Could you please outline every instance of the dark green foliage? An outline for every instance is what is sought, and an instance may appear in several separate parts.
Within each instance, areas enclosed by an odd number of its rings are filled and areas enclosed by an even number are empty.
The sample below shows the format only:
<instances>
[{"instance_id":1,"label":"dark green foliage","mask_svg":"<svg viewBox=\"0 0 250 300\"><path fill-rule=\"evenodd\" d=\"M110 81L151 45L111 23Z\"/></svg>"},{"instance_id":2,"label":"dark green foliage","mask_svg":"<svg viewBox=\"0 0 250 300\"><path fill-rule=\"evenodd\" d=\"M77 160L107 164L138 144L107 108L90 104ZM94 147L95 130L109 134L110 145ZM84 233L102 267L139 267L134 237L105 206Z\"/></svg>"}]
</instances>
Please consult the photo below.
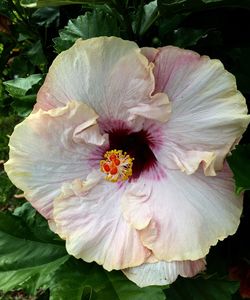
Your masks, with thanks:
<instances>
[{"instance_id":1,"label":"dark green foliage","mask_svg":"<svg viewBox=\"0 0 250 300\"><path fill-rule=\"evenodd\" d=\"M245 190L249 190L250 188L250 146L249 144L247 145L243 145L237 146L235 150L233 152L232 150L232 155L227 158L228 162L234 174L235 181L236 185L236 193L240 193Z\"/></svg>"},{"instance_id":2,"label":"dark green foliage","mask_svg":"<svg viewBox=\"0 0 250 300\"><path fill-rule=\"evenodd\" d=\"M95 264L88 264L69 256L66 252L63 242L54 234L48 228L47 223L27 202L24 205L16 209L13 215L0 212L0 285L2 290L6 291L23 288L27 293L34 294L38 288L49 289L50 300L81 300L83 296L93 300L98 299L103 300L107 299L118 300L162 300L166 299L177 300L182 300L185 295L187 299L200 300L230 300L231 295L238 289L238 283L229 281L226 279L213 276L198 277L197 279L180 279L169 288L154 287L138 288L135 284L131 282L120 272L115 271L111 272L107 272Z\"/></svg>"},{"instance_id":3,"label":"dark green foliage","mask_svg":"<svg viewBox=\"0 0 250 300\"><path fill-rule=\"evenodd\" d=\"M231 300L233 295L237 290L239 286L239 283L234 281L230 281L226 279L220 278L213 276L206 278L199 277L195 279L180 279L175 282L171 286L166 292L167 299L176 300L185 300L183 299L192 300Z\"/></svg>"},{"instance_id":4,"label":"dark green foliage","mask_svg":"<svg viewBox=\"0 0 250 300\"><path fill-rule=\"evenodd\" d=\"M41 287L45 287L49 281L49 278L52 272L58 268L58 266L69 258L63 245L57 244L53 242L45 242L36 236L33 235L27 224L24 220L9 214L0 213L0 245L0 286L3 291L7 291L15 289L25 288L30 293L35 293L36 290Z\"/></svg>"},{"instance_id":5,"label":"dark green foliage","mask_svg":"<svg viewBox=\"0 0 250 300\"><path fill-rule=\"evenodd\" d=\"M13 290L20 291L10 294L0 294L0 299L28 299L29 295L34 295L29 299L52 300L177 300L241 300L238 290L239 283L227 280L230 267L240 260L250 259L250 247L247 243L249 232L249 192L246 193L246 199L241 224L237 233L211 250L208 256L208 268L205 274L193 279L179 279L169 287L149 287L141 289L127 279L121 272L116 271L108 273L94 263L88 264L69 256L65 249L64 241L49 230L47 222L23 199L16 199L15 195L23 193L14 187L3 170L3 162L8 159L8 140L14 126L30 113L36 100L36 94L44 79L50 65L56 54L69 48L79 38L85 39L102 35L117 36L135 41L141 46L149 46L158 47L170 44L191 49L214 58L220 58L227 69L235 74L239 89L244 95L249 104L250 90L250 32L249 28L250 8L250 0L159 0L155 1L127 0L122 1L118 0L103 1L95 0L58 0L0 0L0 190L0 290L5 292ZM234 174L237 193L250 189L250 162L249 129L244 136L244 145L237 146L227 160Z\"/></svg>"},{"instance_id":6,"label":"dark green foliage","mask_svg":"<svg viewBox=\"0 0 250 300\"><path fill-rule=\"evenodd\" d=\"M161 14L169 15L173 15L179 13L188 12L192 12L201 10L208 9L223 7L242 7L248 9L249 9L250 5L249 1L247 0L240 0L242 1L236 0L158 0L158 4Z\"/></svg>"},{"instance_id":7,"label":"dark green foliage","mask_svg":"<svg viewBox=\"0 0 250 300\"><path fill-rule=\"evenodd\" d=\"M75 300L81 300L83 296L89 295L87 299L110 300L108 299L117 300L164 300L165 298L164 294L161 288L157 287L149 287L141 289L139 288L133 283L127 280L126 277L119 272L106 272L100 267L94 264L90 265L82 262L72 258L62 265L55 274L51 283L51 293L50 300L58 300L56 299L66 300L70 299Z\"/></svg>"},{"instance_id":8,"label":"dark green foliage","mask_svg":"<svg viewBox=\"0 0 250 300\"><path fill-rule=\"evenodd\" d=\"M120 31L117 19L108 12L103 10L97 9L91 12L88 12L84 15L80 16L76 19L70 20L67 26L59 32L59 37L54 39L55 48L58 53L71 47L75 41L79 38L85 39L93 37L102 36L120 36Z\"/></svg>"},{"instance_id":9,"label":"dark green foliage","mask_svg":"<svg viewBox=\"0 0 250 300\"><path fill-rule=\"evenodd\" d=\"M165 298L163 291L160 287L149 287L142 289L138 288L135 284L129 281L119 272L107 272L95 264L88 264L69 256L65 249L64 243L54 234L49 229L46 221L33 209L29 203L25 203L24 205L16 209L13 215L5 213L0 213L0 286L3 291L23 288L27 293L34 294L39 288L50 289L50 300L69 300L80 300L86 295L87 299L114 300L164 300Z\"/></svg>"},{"instance_id":10,"label":"dark green foliage","mask_svg":"<svg viewBox=\"0 0 250 300\"><path fill-rule=\"evenodd\" d=\"M94 5L103 4L109 1L99 0L21 0L21 5L25 7L31 7L29 8L37 7L56 6L64 5L77 4L90 5Z\"/></svg>"}]
</instances>

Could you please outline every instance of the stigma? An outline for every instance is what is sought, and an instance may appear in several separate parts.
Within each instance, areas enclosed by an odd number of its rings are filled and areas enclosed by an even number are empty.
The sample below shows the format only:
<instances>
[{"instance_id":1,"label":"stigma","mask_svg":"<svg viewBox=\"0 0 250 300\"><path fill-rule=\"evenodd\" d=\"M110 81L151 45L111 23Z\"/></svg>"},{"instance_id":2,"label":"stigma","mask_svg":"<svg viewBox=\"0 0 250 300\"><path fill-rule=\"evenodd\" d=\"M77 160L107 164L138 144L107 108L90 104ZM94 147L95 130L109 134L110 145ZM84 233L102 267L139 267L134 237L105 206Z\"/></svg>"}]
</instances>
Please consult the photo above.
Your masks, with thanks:
<instances>
[{"instance_id":1,"label":"stigma","mask_svg":"<svg viewBox=\"0 0 250 300\"><path fill-rule=\"evenodd\" d=\"M114 149L114 150L107 151L104 155L104 159L100 161L100 170L107 175L105 179L112 182L125 181L131 176L132 176L132 170L133 162L134 158L131 158L127 153L122 151L123 150L118 150Z\"/></svg>"}]
</instances>

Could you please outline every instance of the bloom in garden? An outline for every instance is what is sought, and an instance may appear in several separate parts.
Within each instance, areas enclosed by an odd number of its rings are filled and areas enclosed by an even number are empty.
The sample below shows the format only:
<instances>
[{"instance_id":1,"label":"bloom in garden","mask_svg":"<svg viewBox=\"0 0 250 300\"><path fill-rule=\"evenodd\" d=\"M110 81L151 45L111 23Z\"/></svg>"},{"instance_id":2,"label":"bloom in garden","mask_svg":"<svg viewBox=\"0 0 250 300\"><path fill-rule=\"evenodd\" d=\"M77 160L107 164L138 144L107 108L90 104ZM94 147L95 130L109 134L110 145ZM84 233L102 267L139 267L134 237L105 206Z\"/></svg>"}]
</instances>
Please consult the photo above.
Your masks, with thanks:
<instances>
[{"instance_id":1,"label":"bloom in garden","mask_svg":"<svg viewBox=\"0 0 250 300\"><path fill-rule=\"evenodd\" d=\"M205 268L205 257L210 247L236 231L242 210L242 196L234 195L234 184L231 171L224 162L226 156L239 141L250 120L244 98L237 90L234 76L225 70L221 62L193 52L169 46L158 49L138 47L135 43L112 37L100 37L83 41L79 40L68 50L59 54L51 66L45 81L38 94L34 112L16 127L10 139L10 159L5 165L6 172L15 185L23 190L28 201L49 221L50 227L64 239L69 253L88 262L95 261L107 270L120 269L132 280L140 286L171 283L179 275L190 278Z\"/></svg>"}]
</instances>

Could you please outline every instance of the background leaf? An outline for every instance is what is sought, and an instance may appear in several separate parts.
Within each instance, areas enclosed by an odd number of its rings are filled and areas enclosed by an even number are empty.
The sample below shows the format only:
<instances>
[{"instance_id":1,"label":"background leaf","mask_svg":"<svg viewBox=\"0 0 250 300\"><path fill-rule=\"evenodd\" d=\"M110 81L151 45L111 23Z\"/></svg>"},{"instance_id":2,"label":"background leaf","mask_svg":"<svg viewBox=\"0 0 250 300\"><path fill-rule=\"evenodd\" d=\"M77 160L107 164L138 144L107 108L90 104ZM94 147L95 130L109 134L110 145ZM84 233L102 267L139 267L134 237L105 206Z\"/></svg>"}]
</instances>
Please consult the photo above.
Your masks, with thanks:
<instances>
[{"instance_id":1,"label":"background leaf","mask_svg":"<svg viewBox=\"0 0 250 300\"><path fill-rule=\"evenodd\" d=\"M143 36L152 25L157 19L159 15L157 3L157 1L155 0L156 1L151 1L147 4L143 5L144 6L139 7L138 11L135 16L133 26L135 34L137 34L141 36Z\"/></svg>"},{"instance_id":2,"label":"background leaf","mask_svg":"<svg viewBox=\"0 0 250 300\"><path fill-rule=\"evenodd\" d=\"M61 265L55 273L50 284L51 293L50 291L50 300L59 300L57 299L64 300L81 300L87 289L91 294L93 282L91 282L91 273L91 265L82 263L72 258L68 261ZM87 281L92 283L89 285Z\"/></svg>"},{"instance_id":3,"label":"background leaf","mask_svg":"<svg viewBox=\"0 0 250 300\"><path fill-rule=\"evenodd\" d=\"M234 281L230 281L226 279L221 279L217 277L211 277L206 279L201 277L194 279L181 279L179 278L176 282L172 284L170 288L165 291L167 299L174 300L182 300L186 299L191 300L231 300L233 295L237 290L239 286L239 283Z\"/></svg>"},{"instance_id":4,"label":"background leaf","mask_svg":"<svg viewBox=\"0 0 250 300\"><path fill-rule=\"evenodd\" d=\"M13 97L18 97L26 95L27 92L35 85L40 82L43 77L41 74L33 74L25 78L18 78L11 80L3 82L3 83L6 87L7 92Z\"/></svg>"},{"instance_id":5,"label":"background leaf","mask_svg":"<svg viewBox=\"0 0 250 300\"><path fill-rule=\"evenodd\" d=\"M228 7L235 7L250 8L250 2L247 0L194 0L158 0L158 4L159 8L161 14L170 15L171 15L184 12L195 11L214 8L223 7L227 6Z\"/></svg>"},{"instance_id":6,"label":"background leaf","mask_svg":"<svg viewBox=\"0 0 250 300\"><path fill-rule=\"evenodd\" d=\"M18 289L22 287L29 291L29 293L34 293L40 287L45 287L49 280L50 274L69 258L63 245L55 243L54 241L44 243L43 241L34 236L22 219L11 215L0 213L0 286L3 291L8 291L14 288Z\"/></svg>"},{"instance_id":7,"label":"background leaf","mask_svg":"<svg viewBox=\"0 0 250 300\"><path fill-rule=\"evenodd\" d=\"M50 289L50 300L80 300L84 299L113 300L165 300L165 295L160 287L149 287L141 289L131 282L120 272L107 272L101 267L95 264L89 264L68 255L65 249L63 241L56 235L49 230L46 220L39 215L31 206L28 201L14 211L14 215L8 214L0 213L0 288L4 291L23 288L32 295L40 288Z\"/></svg>"},{"instance_id":8,"label":"background leaf","mask_svg":"<svg viewBox=\"0 0 250 300\"><path fill-rule=\"evenodd\" d=\"M114 272L106 272L106 274L113 288L115 293L117 296L117 300L131 300L129 299L138 300L152 300L150 299L159 300L165 300L166 298L161 288L160 287L152 286L147 287L143 288L138 288L134 283L130 281L120 272L112 271Z\"/></svg>"},{"instance_id":9,"label":"background leaf","mask_svg":"<svg viewBox=\"0 0 250 300\"><path fill-rule=\"evenodd\" d=\"M54 39L54 43L55 43L54 47L58 53L69 48L79 38L87 39L88 38L100 36L119 36L120 30L116 18L109 13L102 10L97 9L92 12L88 12L84 15L80 16L76 19L69 21L67 26L59 32L59 37Z\"/></svg>"},{"instance_id":10,"label":"background leaf","mask_svg":"<svg viewBox=\"0 0 250 300\"><path fill-rule=\"evenodd\" d=\"M236 146L236 149L232 151L232 155L227 158L228 163L234 174L235 181L236 185L236 193L240 193L245 190L249 190L250 188L250 146L249 144L247 145L240 145Z\"/></svg>"},{"instance_id":11,"label":"background leaf","mask_svg":"<svg viewBox=\"0 0 250 300\"><path fill-rule=\"evenodd\" d=\"M79 4L86 4L90 5L103 4L108 1L102 0L21 0L21 5L25 7L32 8L37 7L56 6L66 5Z\"/></svg>"}]
</instances>

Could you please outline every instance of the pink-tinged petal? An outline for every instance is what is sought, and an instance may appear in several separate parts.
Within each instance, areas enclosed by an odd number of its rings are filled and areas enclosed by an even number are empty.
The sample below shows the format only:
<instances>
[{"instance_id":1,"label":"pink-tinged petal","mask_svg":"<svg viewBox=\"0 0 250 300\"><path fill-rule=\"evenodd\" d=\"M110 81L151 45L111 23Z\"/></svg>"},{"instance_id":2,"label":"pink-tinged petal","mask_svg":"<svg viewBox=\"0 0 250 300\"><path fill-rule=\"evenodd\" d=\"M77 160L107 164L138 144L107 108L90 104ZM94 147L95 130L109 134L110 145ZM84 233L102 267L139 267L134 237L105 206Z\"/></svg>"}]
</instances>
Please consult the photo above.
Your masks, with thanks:
<instances>
[{"instance_id":1,"label":"pink-tinged petal","mask_svg":"<svg viewBox=\"0 0 250 300\"><path fill-rule=\"evenodd\" d=\"M32 114L16 127L10 139L9 145L10 149L9 160L5 165L5 169L9 177L16 186L24 191L25 196L38 211L46 218L52 219L52 201L60 192L61 185L66 181L70 181L79 178L85 178L91 169L88 162L88 158L93 148L105 142L105 138L100 135L98 128L96 124L98 116L92 109L85 104L76 101L72 101L62 108L58 108L47 111L40 110ZM91 131L91 140L89 137L89 131Z\"/></svg>"},{"instance_id":2,"label":"pink-tinged petal","mask_svg":"<svg viewBox=\"0 0 250 300\"><path fill-rule=\"evenodd\" d=\"M166 165L170 168L177 167L189 174L195 172L201 163L204 169L206 175L215 175L217 170L222 168L225 157L228 153L240 139L250 121L250 116L247 115L247 109L244 97L237 91L236 82L234 76L225 70L221 62L210 58L206 56L201 56L192 51L180 49L176 47L169 46L159 49L157 54L154 49L147 49L142 52L155 64L154 73L156 81L156 87L155 92L165 92L168 96L170 100L172 108L171 116L168 122L162 125L162 135L164 135L165 142L162 147L162 150L155 154L160 162Z\"/></svg>"},{"instance_id":3,"label":"pink-tinged petal","mask_svg":"<svg viewBox=\"0 0 250 300\"><path fill-rule=\"evenodd\" d=\"M144 47L142 48L141 49L141 53L145 56L146 56L149 61L151 62L155 61L157 54L158 56L159 50L154 48L148 47Z\"/></svg>"},{"instance_id":4,"label":"pink-tinged petal","mask_svg":"<svg viewBox=\"0 0 250 300\"><path fill-rule=\"evenodd\" d=\"M158 260L169 261L196 260L206 256L210 247L229 235L234 234L239 224L242 210L242 196L238 196L234 194L234 183L231 172L227 166L214 177L206 177L201 170L191 175L187 175L177 170L168 170L165 177L158 181L154 181L145 178L141 178L136 182L132 183L125 193L123 200L123 210L124 218L134 227L140 229L141 240L146 247L150 249ZM139 204L135 201L137 196ZM144 196L140 198L140 192ZM124 204L127 197L127 205ZM140 204L140 212L137 211Z\"/></svg>"},{"instance_id":5,"label":"pink-tinged petal","mask_svg":"<svg viewBox=\"0 0 250 300\"><path fill-rule=\"evenodd\" d=\"M88 262L95 261L109 271L113 269L120 269L139 265L143 263L152 252L145 248L141 242L138 232L123 219L120 207L120 200L125 188L106 181L100 181L95 185L88 189L84 187L89 186L87 177L86 182L82 185L82 190L71 187L69 191L65 191L64 185L64 194L54 200L54 218L56 225L56 231L62 238L66 240L66 247L69 254ZM72 191L76 191L73 196Z\"/></svg>"},{"instance_id":6,"label":"pink-tinged petal","mask_svg":"<svg viewBox=\"0 0 250 300\"><path fill-rule=\"evenodd\" d=\"M127 121L131 113L127 110L141 104L148 109L152 105L155 112L157 106L168 108L169 104L168 97L162 93L158 97L151 95L155 87L155 82L152 70L153 64L148 62L147 58L141 54L138 46L133 42L127 41L114 37L99 37L86 40L78 40L74 46L58 55L51 66L45 81L38 94L36 108L41 108L45 110L64 105L69 101L73 99L83 102L94 108L97 113L104 119L113 119Z\"/></svg>"},{"instance_id":7,"label":"pink-tinged petal","mask_svg":"<svg viewBox=\"0 0 250 300\"><path fill-rule=\"evenodd\" d=\"M145 101L133 107L128 110L131 114L129 118L130 121L137 117L138 116L144 117L144 118L161 122L165 122L169 119L171 111L171 107L167 96L163 93L158 93L151 97L150 101Z\"/></svg>"},{"instance_id":8,"label":"pink-tinged petal","mask_svg":"<svg viewBox=\"0 0 250 300\"><path fill-rule=\"evenodd\" d=\"M146 228L151 220L152 216L152 212L151 210L150 203L151 189L152 189L151 185L147 185L143 183L140 185L136 184L132 184L128 186L121 198L121 206L125 220L135 228L135 229L140 230Z\"/></svg>"},{"instance_id":9,"label":"pink-tinged petal","mask_svg":"<svg viewBox=\"0 0 250 300\"><path fill-rule=\"evenodd\" d=\"M140 287L144 287L152 285L165 285L170 284L176 280L179 275L183 277L192 277L205 270L206 264L205 259L201 259L194 261L174 261L170 262L162 261L158 261L151 263L145 263L137 267L122 270L125 275L132 281L136 283Z\"/></svg>"}]
</instances>

